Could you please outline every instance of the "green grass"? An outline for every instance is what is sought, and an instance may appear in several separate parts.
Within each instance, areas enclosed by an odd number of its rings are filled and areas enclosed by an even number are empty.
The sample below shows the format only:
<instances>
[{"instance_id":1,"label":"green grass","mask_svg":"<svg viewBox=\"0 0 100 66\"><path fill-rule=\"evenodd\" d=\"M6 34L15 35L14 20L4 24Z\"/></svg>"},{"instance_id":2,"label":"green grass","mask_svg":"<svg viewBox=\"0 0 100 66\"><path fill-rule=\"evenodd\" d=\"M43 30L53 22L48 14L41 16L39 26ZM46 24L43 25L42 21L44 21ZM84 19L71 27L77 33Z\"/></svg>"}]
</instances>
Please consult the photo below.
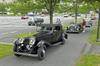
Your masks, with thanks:
<instances>
[{"instance_id":1,"label":"green grass","mask_svg":"<svg viewBox=\"0 0 100 66\"><path fill-rule=\"evenodd\" d=\"M100 66L100 55L99 54L97 55L85 55L81 57L79 61L76 65L77 66Z\"/></svg>"},{"instance_id":2,"label":"green grass","mask_svg":"<svg viewBox=\"0 0 100 66\"><path fill-rule=\"evenodd\" d=\"M66 30L67 26L68 28L68 23L65 22L63 25L63 30Z\"/></svg>"},{"instance_id":3,"label":"green grass","mask_svg":"<svg viewBox=\"0 0 100 66\"><path fill-rule=\"evenodd\" d=\"M100 45L100 42L96 42L96 35L97 31L95 27L91 30L91 33L88 40L89 40L89 43L92 44Z\"/></svg>"},{"instance_id":4,"label":"green grass","mask_svg":"<svg viewBox=\"0 0 100 66\"><path fill-rule=\"evenodd\" d=\"M25 32L23 33L22 33L15 35L15 38L20 38L31 37L38 32Z\"/></svg>"},{"instance_id":5,"label":"green grass","mask_svg":"<svg viewBox=\"0 0 100 66\"><path fill-rule=\"evenodd\" d=\"M12 54L12 50L13 46L9 45L0 44L0 59L1 59Z\"/></svg>"}]
</instances>

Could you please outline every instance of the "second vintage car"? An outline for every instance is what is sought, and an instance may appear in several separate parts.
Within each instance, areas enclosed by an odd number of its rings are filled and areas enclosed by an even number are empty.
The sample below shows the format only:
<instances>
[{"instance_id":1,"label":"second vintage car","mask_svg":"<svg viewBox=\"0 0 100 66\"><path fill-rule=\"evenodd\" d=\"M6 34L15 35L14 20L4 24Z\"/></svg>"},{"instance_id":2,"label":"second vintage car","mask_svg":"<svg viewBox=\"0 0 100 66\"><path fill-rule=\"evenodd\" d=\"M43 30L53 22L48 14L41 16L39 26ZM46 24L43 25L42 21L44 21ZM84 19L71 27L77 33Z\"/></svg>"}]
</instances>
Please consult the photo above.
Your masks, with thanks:
<instances>
[{"instance_id":1,"label":"second vintage car","mask_svg":"<svg viewBox=\"0 0 100 66\"><path fill-rule=\"evenodd\" d=\"M79 33L83 31L83 27L79 24L71 24L67 27L66 32L67 33Z\"/></svg>"}]
</instances>

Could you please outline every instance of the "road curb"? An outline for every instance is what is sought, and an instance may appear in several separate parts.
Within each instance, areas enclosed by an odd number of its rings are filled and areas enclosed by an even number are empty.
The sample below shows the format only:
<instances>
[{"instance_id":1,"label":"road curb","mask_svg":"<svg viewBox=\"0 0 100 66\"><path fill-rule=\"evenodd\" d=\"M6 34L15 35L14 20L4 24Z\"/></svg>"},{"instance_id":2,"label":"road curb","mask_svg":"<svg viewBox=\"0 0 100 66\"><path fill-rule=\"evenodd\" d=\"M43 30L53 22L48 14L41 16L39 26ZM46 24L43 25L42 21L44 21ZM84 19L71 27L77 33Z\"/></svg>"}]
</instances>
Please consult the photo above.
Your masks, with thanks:
<instances>
[{"instance_id":1,"label":"road curb","mask_svg":"<svg viewBox=\"0 0 100 66\"><path fill-rule=\"evenodd\" d=\"M91 53L93 45L87 42L86 42L81 52L83 55L90 53Z\"/></svg>"},{"instance_id":2,"label":"road curb","mask_svg":"<svg viewBox=\"0 0 100 66\"><path fill-rule=\"evenodd\" d=\"M82 50L81 49L81 54L85 55L86 54L91 53L93 45L87 42L86 42Z\"/></svg>"},{"instance_id":3,"label":"road curb","mask_svg":"<svg viewBox=\"0 0 100 66\"><path fill-rule=\"evenodd\" d=\"M13 45L13 43L12 43L0 42L0 44L9 45Z\"/></svg>"}]
</instances>

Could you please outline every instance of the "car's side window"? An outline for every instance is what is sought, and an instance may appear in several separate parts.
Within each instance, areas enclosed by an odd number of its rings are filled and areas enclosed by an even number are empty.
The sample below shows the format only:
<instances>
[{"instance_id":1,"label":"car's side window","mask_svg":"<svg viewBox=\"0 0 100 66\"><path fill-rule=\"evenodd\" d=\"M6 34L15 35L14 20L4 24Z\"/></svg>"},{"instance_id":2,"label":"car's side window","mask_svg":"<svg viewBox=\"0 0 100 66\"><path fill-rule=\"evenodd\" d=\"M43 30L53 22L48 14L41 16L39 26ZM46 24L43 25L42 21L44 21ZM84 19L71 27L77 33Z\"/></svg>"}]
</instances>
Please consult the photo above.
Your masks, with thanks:
<instances>
[{"instance_id":1,"label":"car's side window","mask_svg":"<svg viewBox=\"0 0 100 66\"><path fill-rule=\"evenodd\" d=\"M60 29L60 26L55 26L55 29L54 30L60 31L61 27Z\"/></svg>"},{"instance_id":2,"label":"car's side window","mask_svg":"<svg viewBox=\"0 0 100 66\"><path fill-rule=\"evenodd\" d=\"M52 27L46 27L48 28L46 29L51 31L52 29Z\"/></svg>"}]
</instances>

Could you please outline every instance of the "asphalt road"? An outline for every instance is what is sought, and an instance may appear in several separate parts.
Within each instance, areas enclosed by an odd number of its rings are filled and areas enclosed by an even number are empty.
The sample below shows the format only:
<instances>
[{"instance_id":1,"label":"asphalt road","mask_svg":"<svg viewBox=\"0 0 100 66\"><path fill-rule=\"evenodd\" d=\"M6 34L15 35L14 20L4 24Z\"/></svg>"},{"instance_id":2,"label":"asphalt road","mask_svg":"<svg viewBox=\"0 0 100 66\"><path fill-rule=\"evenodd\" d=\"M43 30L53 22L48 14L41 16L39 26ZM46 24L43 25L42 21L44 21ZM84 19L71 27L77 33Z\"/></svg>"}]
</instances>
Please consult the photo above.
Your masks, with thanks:
<instances>
[{"instance_id":1,"label":"asphalt road","mask_svg":"<svg viewBox=\"0 0 100 66\"><path fill-rule=\"evenodd\" d=\"M47 57L42 61L40 61L36 58L38 57L29 57L23 56L18 58L12 55L1 60L0 61L0 66L75 66L75 65L77 61L77 60L83 51L87 38L89 34L89 30L85 32L80 34L71 34L67 35L69 36L68 40L66 40L65 45L61 45L54 47L49 48L47 51ZM23 32L27 32L27 31L29 32L34 31L36 27L31 27L27 26L27 20L20 20L20 17L0 17L0 42L7 42L12 43L14 39L12 36L19 33ZM73 21L73 18L69 17L70 18L64 18L60 16L61 17L61 21L63 22L67 22L69 23ZM48 17L42 17L45 19L45 23L48 23L49 22ZM57 17L54 17L54 21L55 21Z\"/></svg>"},{"instance_id":2,"label":"asphalt road","mask_svg":"<svg viewBox=\"0 0 100 66\"><path fill-rule=\"evenodd\" d=\"M87 38L89 34L89 31L87 31L87 32L79 34L69 34L69 38L70 39L66 40L65 45L61 45L54 47L48 48L47 53L47 57L42 61L38 60L37 57L28 57L24 56L17 58L19 57L12 56L14 55L5 58L1 60L0 61L0 66L75 66L76 63L79 58L79 57L83 51Z\"/></svg>"}]
</instances>

